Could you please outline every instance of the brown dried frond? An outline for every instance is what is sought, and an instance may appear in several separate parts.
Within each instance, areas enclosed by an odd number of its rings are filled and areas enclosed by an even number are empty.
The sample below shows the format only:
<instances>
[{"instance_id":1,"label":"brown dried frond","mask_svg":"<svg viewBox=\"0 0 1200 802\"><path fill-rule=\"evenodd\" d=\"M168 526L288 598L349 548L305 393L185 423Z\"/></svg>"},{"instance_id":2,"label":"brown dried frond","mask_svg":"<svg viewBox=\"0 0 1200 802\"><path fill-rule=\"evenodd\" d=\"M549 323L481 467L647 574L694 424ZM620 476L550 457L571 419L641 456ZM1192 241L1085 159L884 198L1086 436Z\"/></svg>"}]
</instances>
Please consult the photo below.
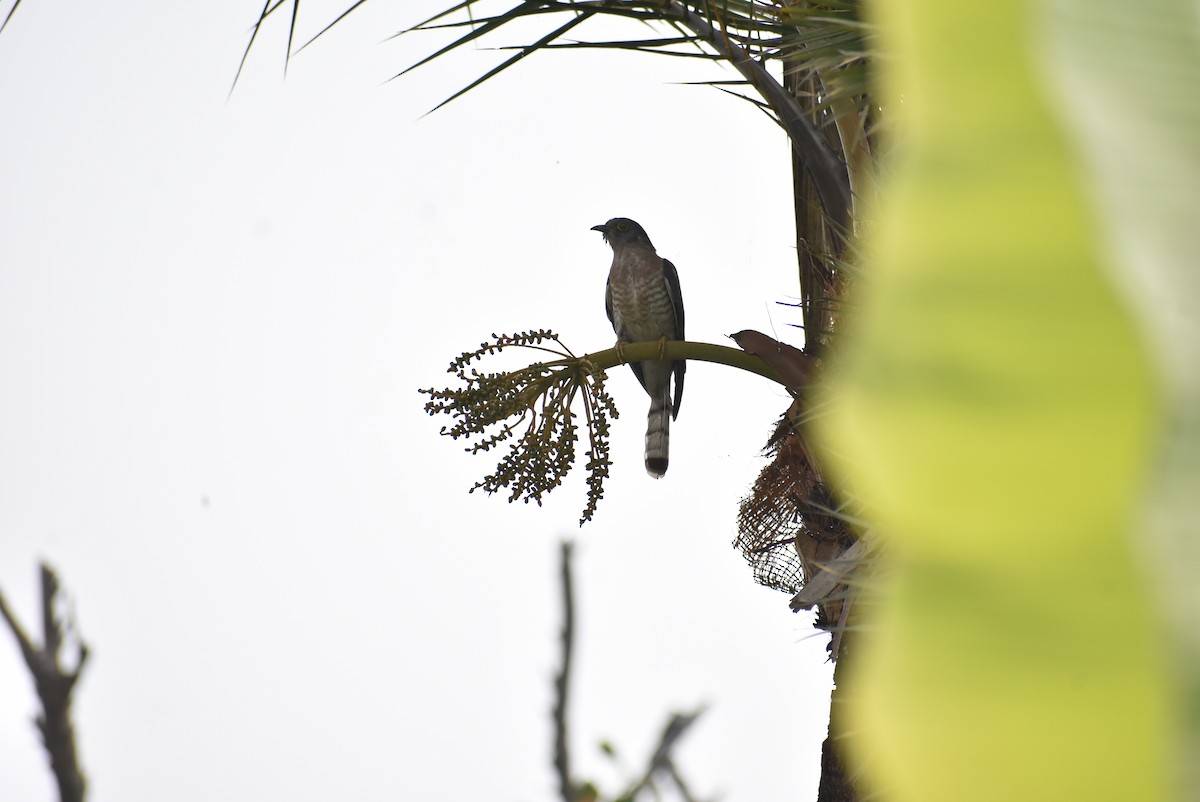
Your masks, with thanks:
<instances>
[{"instance_id":1,"label":"brown dried frond","mask_svg":"<svg viewBox=\"0 0 1200 802\"><path fill-rule=\"evenodd\" d=\"M830 565L857 539L840 506L822 479L796 424L800 411L800 401L795 401L776 427L764 451L774 459L763 468L750 493L740 504L737 534L734 544L751 564L757 582L788 593L796 593L825 566ZM818 626L829 629L837 624L841 610L841 591L837 591L820 604Z\"/></svg>"}]
</instances>

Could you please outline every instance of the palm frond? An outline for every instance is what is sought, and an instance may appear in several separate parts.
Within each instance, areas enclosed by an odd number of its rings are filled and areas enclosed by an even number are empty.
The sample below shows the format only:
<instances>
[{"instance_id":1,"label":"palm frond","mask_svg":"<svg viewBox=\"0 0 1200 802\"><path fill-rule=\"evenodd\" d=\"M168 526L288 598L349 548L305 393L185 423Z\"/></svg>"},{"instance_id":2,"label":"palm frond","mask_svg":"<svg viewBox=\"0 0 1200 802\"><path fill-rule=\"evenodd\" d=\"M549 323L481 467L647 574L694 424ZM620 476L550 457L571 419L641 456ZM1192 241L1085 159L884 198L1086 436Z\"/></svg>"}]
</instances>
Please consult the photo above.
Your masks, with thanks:
<instances>
[{"instance_id":1,"label":"palm frond","mask_svg":"<svg viewBox=\"0 0 1200 802\"><path fill-rule=\"evenodd\" d=\"M552 43L542 47L545 50L593 49L627 50L651 54L706 60L721 60L722 57L717 54L701 51L681 51L667 48L688 42L677 38L671 39L617 41L615 42L576 42ZM511 46L498 49L505 50L526 49L522 47Z\"/></svg>"},{"instance_id":2,"label":"palm frond","mask_svg":"<svg viewBox=\"0 0 1200 802\"><path fill-rule=\"evenodd\" d=\"M266 0L257 20L251 28L250 38L244 50L230 88L229 96L231 97L243 72L251 50L263 25L271 15L285 4L287 0ZM290 0L292 5L283 71L286 77L291 57L300 50L294 50L294 46L296 27L299 16L300 0ZM361 0L344 13L342 17L367 0ZM304 49L311 41L299 49ZM0 31L4 27L0 25Z\"/></svg>"},{"instance_id":3,"label":"palm frond","mask_svg":"<svg viewBox=\"0 0 1200 802\"><path fill-rule=\"evenodd\" d=\"M286 76L293 51L293 46L297 19L299 10L300 0L293 0L292 5L292 11L290 20L287 44L287 48L285 53L284 74Z\"/></svg>"},{"instance_id":4,"label":"palm frond","mask_svg":"<svg viewBox=\"0 0 1200 802\"><path fill-rule=\"evenodd\" d=\"M369 0L357 0L337 17L323 28L296 51L298 53L302 51L312 44L318 39L341 22L353 12L365 4Z\"/></svg>"},{"instance_id":5,"label":"palm frond","mask_svg":"<svg viewBox=\"0 0 1200 802\"><path fill-rule=\"evenodd\" d=\"M611 49L728 62L762 98L775 120L785 128L812 178L823 209L838 229L845 229L853 213L852 181L837 143L822 131L832 121L811 114L766 68L768 61L782 61L786 71L809 70L820 74L827 85L821 94L822 114L858 109L858 105L832 102L867 94L861 71L853 71L866 49L864 39L869 33L859 17L857 2L790 3L777 0L515 0L457 0L446 8L395 35L462 27L466 33L392 76L396 78L465 46L494 35L512 21L562 13L572 18L530 43L500 44L496 50L517 50L514 55L438 104L431 112L457 99L538 50ZM562 41L566 33L595 15L634 19L652 27L667 26L679 35L590 41ZM239 77L260 28L273 11L289 0L266 0L238 70ZM356 0L299 49L306 48L363 5L367 0ZM293 0L287 58L292 55L299 0Z\"/></svg>"},{"instance_id":6,"label":"palm frond","mask_svg":"<svg viewBox=\"0 0 1200 802\"><path fill-rule=\"evenodd\" d=\"M8 13L5 17L3 23L0 23L0 34L6 28L20 4L21 0L14 0L14 2Z\"/></svg>"},{"instance_id":7,"label":"palm frond","mask_svg":"<svg viewBox=\"0 0 1200 802\"><path fill-rule=\"evenodd\" d=\"M798 245L801 253L801 296L808 300L837 292L838 271L830 266L838 260L851 230L857 192L874 160L873 142L879 110L872 106L867 54L874 33L860 15L860 0L450 0L447 7L394 35L462 28L459 36L395 74L395 79L468 45L512 53L499 64L440 102L431 112L459 98L535 52L555 50L619 50L705 60L724 60L741 74L740 86L753 88L753 94L723 89L724 82L702 82L754 104L787 132L795 152ZM596 15L636 20L651 29L645 37L566 38L567 33ZM516 21L564 14L570 18L529 42L496 42ZM266 0L247 46L247 55L266 19L288 0ZM306 48L367 2L356 0L299 49ZM299 0L292 0L288 57L292 54ZM826 332L830 320L805 319L806 332ZM767 68L772 61L782 65L782 80ZM247 61L244 53L238 76ZM805 306L811 316L816 306Z\"/></svg>"},{"instance_id":8,"label":"palm frond","mask_svg":"<svg viewBox=\"0 0 1200 802\"><path fill-rule=\"evenodd\" d=\"M514 64L539 49L543 49L547 44L589 18L595 12L583 11L580 15L531 45L525 46L515 55L449 97L430 110L431 113L453 101ZM404 74L406 70L399 74Z\"/></svg>"},{"instance_id":9,"label":"palm frond","mask_svg":"<svg viewBox=\"0 0 1200 802\"><path fill-rule=\"evenodd\" d=\"M396 74L393 78L402 76L470 42L492 33L510 22L522 17L550 13L556 13L558 9L529 8L532 4L526 3L498 16L476 20L469 23L462 22L452 23L442 26L435 26L429 30L444 27L461 27L468 24L472 27L471 31L430 55L413 64ZM424 29L420 25L405 32ZM473 86L483 82L478 80ZM458 92L456 97L465 92ZM451 98L441 104L448 103ZM491 77L494 72L485 77Z\"/></svg>"}]
</instances>

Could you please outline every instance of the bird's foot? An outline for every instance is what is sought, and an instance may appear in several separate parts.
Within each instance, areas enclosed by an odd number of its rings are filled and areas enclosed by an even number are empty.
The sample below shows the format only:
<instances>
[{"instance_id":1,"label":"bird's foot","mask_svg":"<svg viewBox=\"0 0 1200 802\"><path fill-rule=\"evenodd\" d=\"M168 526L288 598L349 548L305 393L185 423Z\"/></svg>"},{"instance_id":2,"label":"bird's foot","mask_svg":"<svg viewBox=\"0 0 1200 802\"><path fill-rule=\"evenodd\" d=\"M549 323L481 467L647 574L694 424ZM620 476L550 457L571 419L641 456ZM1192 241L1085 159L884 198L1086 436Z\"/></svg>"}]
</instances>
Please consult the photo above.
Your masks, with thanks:
<instances>
[{"instance_id":1,"label":"bird's foot","mask_svg":"<svg viewBox=\"0 0 1200 802\"><path fill-rule=\"evenodd\" d=\"M665 359L666 344L670 340L664 335L659 341L659 359Z\"/></svg>"},{"instance_id":2,"label":"bird's foot","mask_svg":"<svg viewBox=\"0 0 1200 802\"><path fill-rule=\"evenodd\" d=\"M614 346L619 360L619 364L628 364L628 361L625 356L624 349L625 342L619 339Z\"/></svg>"}]
</instances>

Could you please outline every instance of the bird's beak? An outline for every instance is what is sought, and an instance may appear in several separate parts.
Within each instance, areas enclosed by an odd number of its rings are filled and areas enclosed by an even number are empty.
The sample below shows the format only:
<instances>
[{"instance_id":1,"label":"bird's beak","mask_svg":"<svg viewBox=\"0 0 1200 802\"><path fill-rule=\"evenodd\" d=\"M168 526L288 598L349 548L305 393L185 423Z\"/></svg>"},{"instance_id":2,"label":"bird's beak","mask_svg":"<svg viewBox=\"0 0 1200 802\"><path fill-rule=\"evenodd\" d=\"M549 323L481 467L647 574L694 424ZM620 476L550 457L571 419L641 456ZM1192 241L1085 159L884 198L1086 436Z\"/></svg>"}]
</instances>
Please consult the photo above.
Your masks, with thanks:
<instances>
[{"instance_id":1,"label":"bird's beak","mask_svg":"<svg viewBox=\"0 0 1200 802\"><path fill-rule=\"evenodd\" d=\"M606 228L604 224L593 226L590 230L596 231L605 232Z\"/></svg>"}]
</instances>

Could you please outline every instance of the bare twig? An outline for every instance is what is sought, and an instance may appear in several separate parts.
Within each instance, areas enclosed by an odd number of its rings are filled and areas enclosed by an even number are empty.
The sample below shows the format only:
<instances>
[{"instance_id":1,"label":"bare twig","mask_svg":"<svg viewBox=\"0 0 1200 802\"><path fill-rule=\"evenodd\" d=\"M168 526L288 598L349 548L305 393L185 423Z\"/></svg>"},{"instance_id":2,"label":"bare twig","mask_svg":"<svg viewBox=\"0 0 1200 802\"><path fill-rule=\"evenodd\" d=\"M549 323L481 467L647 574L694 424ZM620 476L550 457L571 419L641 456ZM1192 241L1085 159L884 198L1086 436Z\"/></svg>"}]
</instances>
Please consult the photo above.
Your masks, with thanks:
<instances>
[{"instance_id":1,"label":"bare twig","mask_svg":"<svg viewBox=\"0 0 1200 802\"><path fill-rule=\"evenodd\" d=\"M690 790L681 774L680 774L673 761L668 758L665 767L677 787L684 802L698 802L696 798L691 794Z\"/></svg>"},{"instance_id":2,"label":"bare twig","mask_svg":"<svg viewBox=\"0 0 1200 802\"><path fill-rule=\"evenodd\" d=\"M59 789L61 802L82 802L85 796L86 782L79 765L73 727L70 720L71 695L88 657L88 647L80 640L78 659L74 670L63 670L59 660L63 639L63 623L60 619L55 604L59 591L58 579L50 567L43 563L41 569L43 631L44 646L40 649L34 645L11 611L0 592L0 613L16 637L25 661L33 677L43 711L36 719Z\"/></svg>"},{"instance_id":3,"label":"bare twig","mask_svg":"<svg viewBox=\"0 0 1200 802\"><path fill-rule=\"evenodd\" d=\"M555 736L554 749L554 764L559 781L560 793L563 802L574 802L575 785L571 778L568 745L567 708L574 633L574 606L571 556L573 545L569 540L561 543L561 576L563 599L563 625L561 639L562 661L560 671L555 679L555 698L553 714Z\"/></svg>"},{"instance_id":4,"label":"bare twig","mask_svg":"<svg viewBox=\"0 0 1200 802\"><path fill-rule=\"evenodd\" d=\"M673 778L686 799L692 799L686 787L677 777L677 772L671 760L671 751L682 736L695 722L705 710L703 705L688 713L679 713L673 714L665 727L658 746L651 758L646 772L627 792L621 795L620 799L632 799L644 789L653 785L655 775L661 772L666 773Z\"/></svg>"}]
</instances>

